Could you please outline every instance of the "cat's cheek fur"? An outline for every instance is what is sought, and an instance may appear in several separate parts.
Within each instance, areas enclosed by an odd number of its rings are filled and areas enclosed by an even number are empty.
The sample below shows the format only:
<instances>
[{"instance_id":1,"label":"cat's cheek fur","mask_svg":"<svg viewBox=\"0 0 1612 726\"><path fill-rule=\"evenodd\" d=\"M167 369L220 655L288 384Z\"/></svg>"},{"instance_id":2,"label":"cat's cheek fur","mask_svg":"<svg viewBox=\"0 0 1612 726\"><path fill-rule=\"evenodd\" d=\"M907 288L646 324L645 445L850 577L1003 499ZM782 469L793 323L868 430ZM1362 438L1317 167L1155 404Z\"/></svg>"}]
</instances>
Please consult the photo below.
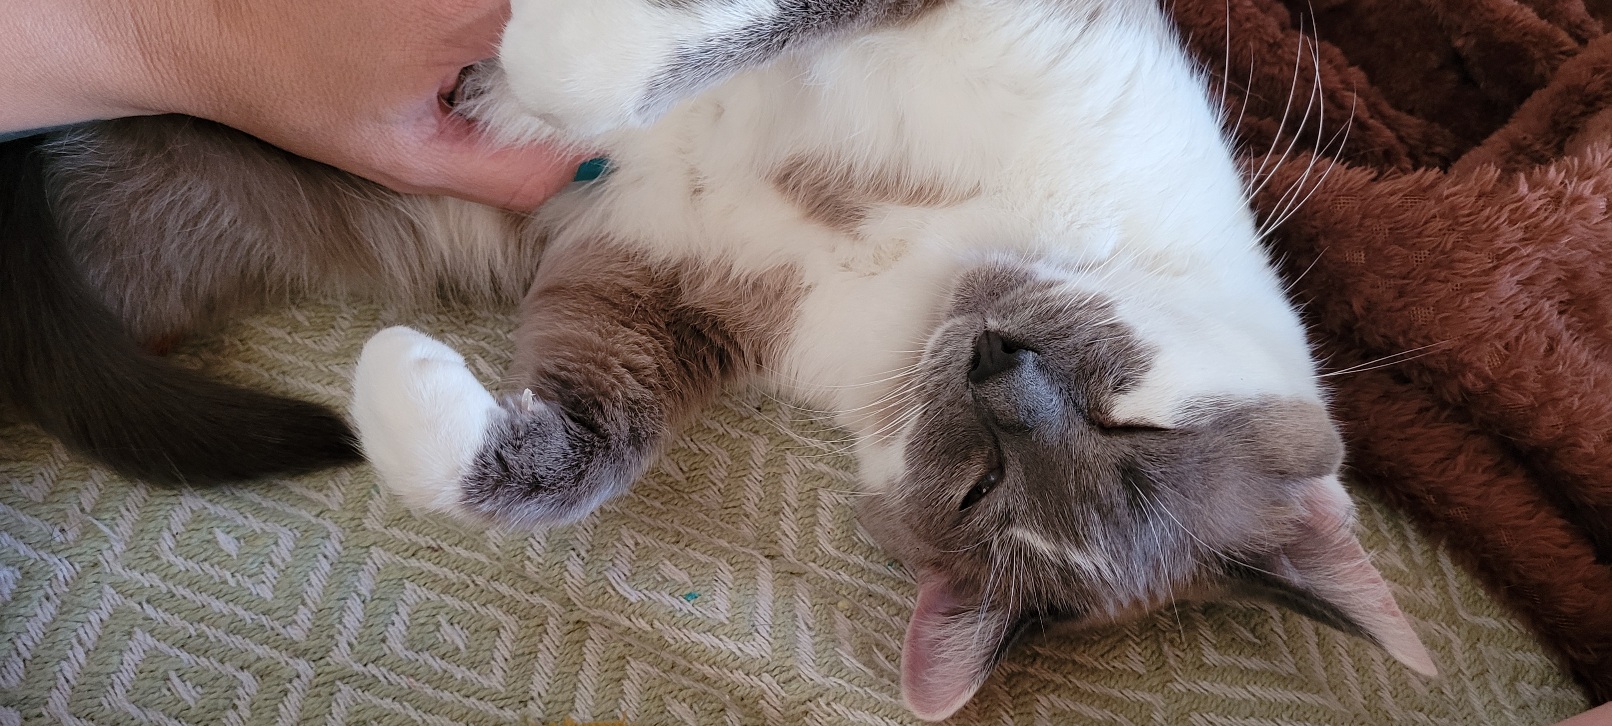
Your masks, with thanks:
<instances>
[{"instance_id":1,"label":"cat's cheek fur","mask_svg":"<svg viewBox=\"0 0 1612 726\"><path fill-rule=\"evenodd\" d=\"M907 433L903 432L886 441L877 440L873 437L859 437L856 447L858 474L864 488L871 493L887 493L893 488L906 468L905 458L902 454L908 438Z\"/></svg>"},{"instance_id":2,"label":"cat's cheek fur","mask_svg":"<svg viewBox=\"0 0 1612 726\"><path fill-rule=\"evenodd\" d=\"M384 486L415 510L465 516L460 483L486 441L488 429L502 412L494 399L466 368L463 358L449 347L417 331L404 327L392 327L378 333L364 347L354 377L354 396L349 410L366 458L375 466Z\"/></svg>"}]
</instances>

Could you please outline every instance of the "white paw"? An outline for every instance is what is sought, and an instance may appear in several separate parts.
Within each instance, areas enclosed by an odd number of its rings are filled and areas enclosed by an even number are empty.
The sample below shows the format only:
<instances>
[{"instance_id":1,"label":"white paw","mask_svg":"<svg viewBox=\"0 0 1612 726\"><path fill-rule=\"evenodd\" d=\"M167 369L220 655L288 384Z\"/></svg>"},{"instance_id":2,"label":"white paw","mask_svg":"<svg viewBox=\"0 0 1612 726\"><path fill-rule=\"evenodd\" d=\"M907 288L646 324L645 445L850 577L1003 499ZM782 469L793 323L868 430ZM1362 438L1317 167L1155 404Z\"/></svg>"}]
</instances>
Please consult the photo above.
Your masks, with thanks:
<instances>
[{"instance_id":1,"label":"white paw","mask_svg":"<svg viewBox=\"0 0 1612 726\"><path fill-rule=\"evenodd\" d=\"M466 368L462 357L446 345L407 327L390 327L373 336L364 347L354 376L354 396L349 410L366 457L377 470L385 486L409 506L419 510L456 513L460 495L459 482L482 446L489 424L500 407Z\"/></svg>"},{"instance_id":2,"label":"white paw","mask_svg":"<svg viewBox=\"0 0 1612 726\"><path fill-rule=\"evenodd\" d=\"M775 7L773 0L749 0L739 3L658 3L645 0L514 0L498 56L514 97L530 113L577 139L589 139L619 128L651 124L675 99L654 99L651 85L678 62L680 50L760 19Z\"/></svg>"}]
</instances>

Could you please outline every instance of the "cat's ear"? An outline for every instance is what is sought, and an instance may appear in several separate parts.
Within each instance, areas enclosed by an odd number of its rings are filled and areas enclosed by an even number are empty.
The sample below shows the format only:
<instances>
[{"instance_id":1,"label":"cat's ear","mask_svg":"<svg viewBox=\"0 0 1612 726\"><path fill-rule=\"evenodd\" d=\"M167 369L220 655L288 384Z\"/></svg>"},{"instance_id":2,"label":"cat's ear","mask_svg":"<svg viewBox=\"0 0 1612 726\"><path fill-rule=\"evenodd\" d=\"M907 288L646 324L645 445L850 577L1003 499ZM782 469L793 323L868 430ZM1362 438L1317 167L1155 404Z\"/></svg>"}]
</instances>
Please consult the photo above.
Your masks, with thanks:
<instances>
[{"instance_id":1,"label":"cat's ear","mask_svg":"<svg viewBox=\"0 0 1612 726\"><path fill-rule=\"evenodd\" d=\"M1352 530L1354 506L1336 477L1326 477L1306 483L1301 508L1303 514L1281 548L1239 568L1232 590L1272 601L1339 630L1374 641L1396 659L1418 673L1430 677L1438 675L1436 667Z\"/></svg>"},{"instance_id":2,"label":"cat's ear","mask_svg":"<svg viewBox=\"0 0 1612 726\"><path fill-rule=\"evenodd\" d=\"M964 602L950 584L940 577L920 576L916 608L906 634L902 657L902 693L908 708L922 720L939 721L949 717L966 704L984 682L999 658L1000 651L1006 646L1011 624L1008 613L983 611L979 605Z\"/></svg>"}]
</instances>

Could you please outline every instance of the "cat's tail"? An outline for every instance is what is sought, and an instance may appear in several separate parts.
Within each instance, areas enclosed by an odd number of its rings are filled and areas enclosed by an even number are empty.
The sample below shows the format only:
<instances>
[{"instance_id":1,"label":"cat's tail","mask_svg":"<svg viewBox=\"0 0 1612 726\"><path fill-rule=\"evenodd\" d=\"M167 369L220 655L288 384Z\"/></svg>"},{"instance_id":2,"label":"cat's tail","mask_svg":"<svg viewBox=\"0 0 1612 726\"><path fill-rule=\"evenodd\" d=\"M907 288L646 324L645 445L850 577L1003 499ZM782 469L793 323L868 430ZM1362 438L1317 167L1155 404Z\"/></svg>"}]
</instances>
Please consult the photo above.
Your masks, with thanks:
<instances>
[{"instance_id":1,"label":"cat's tail","mask_svg":"<svg viewBox=\"0 0 1612 726\"><path fill-rule=\"evenodd\" d=\"M52 215L45 189L45 162L36 139L0 143L0 402L15 406L51 435L124 475L161 483L215 483L311 471L360 459L353 433L337 414L321 406L222 383L143 351L86 281L68 253Z\"/></svg>"}]
</instances>

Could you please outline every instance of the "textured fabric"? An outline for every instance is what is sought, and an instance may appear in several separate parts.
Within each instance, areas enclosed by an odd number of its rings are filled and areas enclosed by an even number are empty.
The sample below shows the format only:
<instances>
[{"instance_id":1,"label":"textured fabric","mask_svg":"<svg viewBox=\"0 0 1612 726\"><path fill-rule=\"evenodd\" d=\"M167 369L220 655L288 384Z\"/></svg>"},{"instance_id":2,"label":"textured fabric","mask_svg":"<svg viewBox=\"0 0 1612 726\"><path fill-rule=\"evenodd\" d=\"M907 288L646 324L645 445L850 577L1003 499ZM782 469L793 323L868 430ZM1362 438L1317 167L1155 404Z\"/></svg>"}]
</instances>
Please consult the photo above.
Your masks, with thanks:
<instances>
[{"instance_id":1,"label":"textured fabric","mask_svg":"<svg viewBox=\"0 0 1612 726\"><path fill-rule=\"evenodd\" d=\"M1250 154L1258 208L1331 368L1355 477L1367 488L1361 534L1446 676L1422 682L1368 646L1266 608L1193 607L1083 639L1039 643L1012 657L958 721L1044 723L1547 723L1584 708L1583 695L1454 562L1470 565L1550 646L1597 702L1612 697L1612 464L1607 443L1612 307L1606 300L1607 195L1612 192L1612 47L1609 0L1179 0L1169 5L1224 96L1240 147ZM575 528L535 535L468 533L407 515L377 490L366 468L224 491L174 492L130 484L85 466L24 426L0 431L0 726L16 723L514 723L623 718L639 723L900 723L910 721L899 705L895 666L913 584L857 533L846 502L853 495L844 439L809 415L745 392L701 420L636 491ZM240 325L193 351L234 379L338 404L362 339L396 315L352 307L311 306ZM506 364L510 318L464 313L431 320L489 381ZM1396 504L1455 551L1441 555L1374 497Z\"/></svg>"},{"instance_id":2,"label":"textured fabric","mask_svg":"<svg viewBox=\"0 0 1612 726\"><path fill-rule=\"evenodd\" d=\"M737 392L690 428L655 471L631 493L575 527L540 534L467 532L410 515L379 489L367 467L251 486L205 491L173 491L128 483L82 463L27 426L0 427L0 724L520 724L623 719L636 724L912 724L899 702L897 662L915 585L857 531L848 503L854 495L846 439L811 416L753 392ZM1220 605L1166 612L1136 625L1080 638L1039 641L1012 656L956 723L1045 724L1548 724L1586 708L1585 699L1535 642L1456 565L1413 532L1404 520L1367 498L1360 523L1367 546L1446 675L1422 681L1368 644L1269 608ZM464 352L474 372L492 382L507 365L513 317L460 311L424 317L358 307L312 305L241 323L180 353L232 380L340 406L346 398L346 376L365 338L385 324L409 320Z\"/></svg>"},{"instance_id":3,"label":"textured fabric","mask_svg":"<svg viewBox=\"0 0 1612 726\"><path fill-rule=\"evenodd\" d=\"M1612 37L1604 33L1612 5L1571 0L1342 0L1279 3L1275 0L1184 0L1174 10L1199 56L1225 84L1241 147L1251 153L1257 206L1329 367L1357 481L1398 505L1456 550L1552 646L1596 703L1612 699L1612 428L1612 215Z\"/></svg>"}]
</instances>

